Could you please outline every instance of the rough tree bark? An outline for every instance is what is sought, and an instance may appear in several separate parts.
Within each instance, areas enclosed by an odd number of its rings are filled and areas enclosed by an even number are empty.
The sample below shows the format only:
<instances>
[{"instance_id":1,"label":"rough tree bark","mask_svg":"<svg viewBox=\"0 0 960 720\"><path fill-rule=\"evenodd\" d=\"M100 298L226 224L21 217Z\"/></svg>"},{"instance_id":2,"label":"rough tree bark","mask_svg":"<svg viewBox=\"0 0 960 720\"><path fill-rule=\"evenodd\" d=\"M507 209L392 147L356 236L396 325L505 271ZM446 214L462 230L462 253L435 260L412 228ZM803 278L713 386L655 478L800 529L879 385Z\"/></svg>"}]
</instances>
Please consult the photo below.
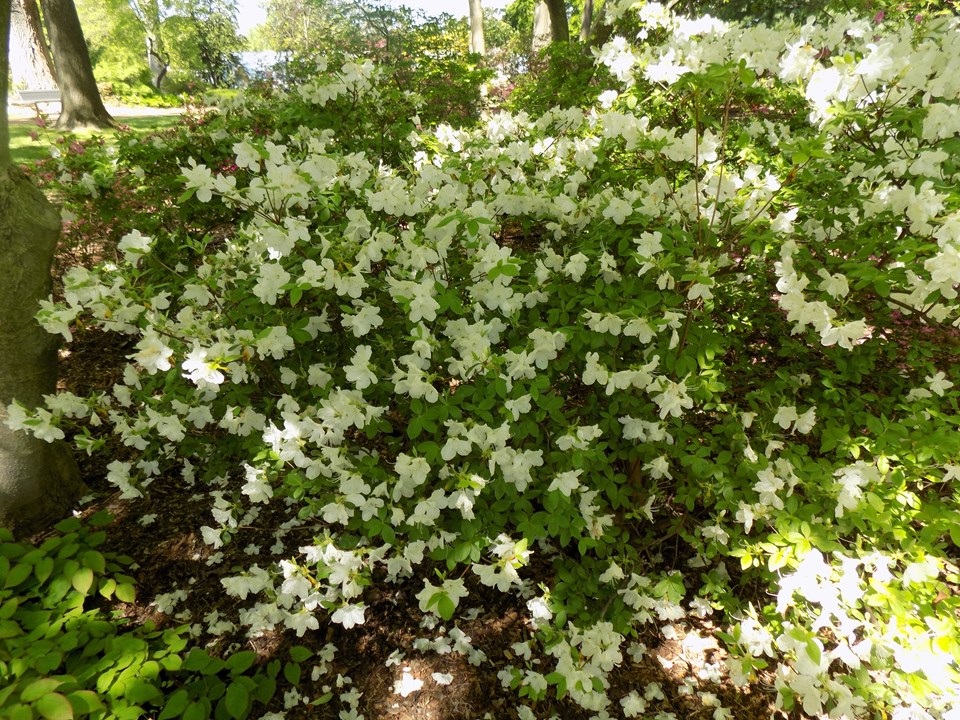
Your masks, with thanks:
<instances>
[{"instance_id":1,"label":"rough tree bark","mask_svg":"<svg viewBox=\"0 0 960 720\"><path fill-rule=\"evenodd\" d=\"M40 299L50 294L50 268L60 229L59 214L40 192L11 164L7 110L8 48L11 0L0 0L0 267L4 268L4 281L0 285L0 524L23 534L39 529L66 514L82 489L79 472L67 447L63 442L47 443L22 432L12 430L3 422L8 404L14 399L28 406L36 405L44 394L54 392L56 387L56 341L33 319Z\"/></svg>"},{"instance_id":2,"label":"rough tree bark","mask_svg":"<svg viewBox=\"0 0 960 720\"><path fill-rule=\"evenodd\" d=\"M545 0L549 13L551 33L551 40L554 42L566 42L570 40L568 19L566 12L566 4L565 0Z\"/></svg>"},{"instance_id":3,"label":"rough tree bark","mask_svg":"<svg viewBox=\"0 0 960 720\"><path fill-rule=\"evenodd\" d=\"M117 125L104 106L94 76L88 50L73 0L40 0L57 72L61 94L62 111L57 121L57 128L71 129L78 127L112 127Z\"/></svg>"},{"instance_id":4,"label":"rough tree bark","mask_svg":"<svg viewBox=\"0 0 960 720\"><path fill-rule=\"evenodd\" d=\"M43 34L39 9L35 0L12 0L9 56L10 68L13 82L30 90L56 89L57 85L53 63Z\"/></svg>"},{"instance_id":5,"label":"rough tree bark","mask_svg":"<svg viewBox=\"0 0 960 720\"><path fill-rule=\"evenodd\" d=\"M485 41L483 23L483 13L481 0L469 0L470 34L470 42L469 46L470 52L485 55Z\"/></svg>"}]
</instances>

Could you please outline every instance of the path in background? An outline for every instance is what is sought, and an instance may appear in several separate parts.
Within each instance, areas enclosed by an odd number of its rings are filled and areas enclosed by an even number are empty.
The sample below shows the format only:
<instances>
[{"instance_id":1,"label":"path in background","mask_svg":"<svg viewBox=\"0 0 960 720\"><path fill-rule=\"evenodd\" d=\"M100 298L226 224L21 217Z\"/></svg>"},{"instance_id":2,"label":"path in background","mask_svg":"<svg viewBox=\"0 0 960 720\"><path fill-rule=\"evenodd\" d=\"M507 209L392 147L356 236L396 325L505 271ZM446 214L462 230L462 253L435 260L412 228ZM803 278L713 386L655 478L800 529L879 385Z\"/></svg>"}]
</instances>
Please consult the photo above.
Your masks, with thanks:
<instances>
[{"instance_id":1,"label":"path in background","mask_svg":"<svg viewBox=\"0 0 960 720\"><path fill-rule=\"evenodd\" d=\"M106 109L115 119L122 120L122 118L156 116L167 116L178 115L184 112L184 108L161 108L142 106L124 106L107 104ZM8 118L10 122L27 122L33 119L36 115L34 108L30 106L14 105L8 105ZM51 122L55 122L60 110L59 103L40 103L40 108L48 117Z\"/></svg>"}]
</instances>

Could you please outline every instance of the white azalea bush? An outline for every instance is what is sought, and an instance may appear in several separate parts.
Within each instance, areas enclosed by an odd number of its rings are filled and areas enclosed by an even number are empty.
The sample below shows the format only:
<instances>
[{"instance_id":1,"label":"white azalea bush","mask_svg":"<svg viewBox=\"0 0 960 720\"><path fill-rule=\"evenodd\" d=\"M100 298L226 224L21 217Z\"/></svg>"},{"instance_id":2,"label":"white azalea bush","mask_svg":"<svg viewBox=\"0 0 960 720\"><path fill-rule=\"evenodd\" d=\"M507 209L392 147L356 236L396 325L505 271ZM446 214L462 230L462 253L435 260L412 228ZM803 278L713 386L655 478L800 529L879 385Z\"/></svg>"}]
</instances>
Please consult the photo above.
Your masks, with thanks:
<instances>
[{"instance_id":1,"label":"white azalea bush","mask_svg":"<svg viewBox=\"0 0 960 720\"><path fill-rule=\"evenodd\" d=\"M646 42L617 37L598 53L617 81L595 107L490 116L475 129L423 128L404 138L406 156L390 165L324 127L232 138L235 168L226 171L180 157L187 196L246 218L226 237L128 233L119 244L122 262L68 272L62 304L44 306L39 318L64 335L77 318L130 337L133 347L123 381L102 397L52 397L46 410L9 409L13 424L49 438L69 419L110 425L133 455L110 465L110 480L130 499L175 476L212 499L209 523L200 530L212 550L243 539L244 529L269 512L285 516L277 547L223 581L225 591L246 602L239 618L252 634L282 626L302 636L327 618L348 628L365 622L364 588L423 576L419 608L450 621L480 591L517 594L555 666L543 674L505 667L502 680L533 700L554 691L598 712L647 701L608 696L606 675L624 660L625 640L639 630L712 615L725 629L729 676L740 684L768 674L781 706L809 716L960 717L958 582L957 286L960 282L960 203L955 152L960 125L960 35L953 19L891 28L844 16L827 25L744 28L672 16L657 4L620 3L616 12L638 13ZM347 114L357 93L376 92L376 69L356 62L325 73L289 101ZM281 538L293 528L312 533L312 543L286 548ZM787 117L773 103L804 110ZM81 428L81 447L97 443Z\"/></svg>"}]
</instances>

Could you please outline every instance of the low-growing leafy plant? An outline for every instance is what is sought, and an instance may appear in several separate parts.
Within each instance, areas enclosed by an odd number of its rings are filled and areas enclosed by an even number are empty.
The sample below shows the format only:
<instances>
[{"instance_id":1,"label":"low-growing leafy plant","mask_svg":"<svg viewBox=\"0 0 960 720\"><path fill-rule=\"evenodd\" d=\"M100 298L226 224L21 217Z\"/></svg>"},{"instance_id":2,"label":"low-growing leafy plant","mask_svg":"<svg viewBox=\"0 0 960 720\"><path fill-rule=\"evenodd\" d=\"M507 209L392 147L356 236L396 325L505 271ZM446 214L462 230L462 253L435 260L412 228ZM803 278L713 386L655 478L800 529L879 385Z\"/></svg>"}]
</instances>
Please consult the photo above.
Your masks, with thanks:
<instances>
[{"instance_id":1,"label":"low-growing leafy plant","mask_svg":"<svg viewBox=\"0 0 960 720\"><path fill-rule=\"evenodd\" d=\"M158 630L150 625L132 625L110 606L135 602L134 580L124 572L131 559L99 550L112 516L102 511L83 521L72 517L59 523L54 532L37 546L14 541L9 531L0 530L0 716L11 720L93 718L137 719L149 714L165 719L247 718L255 706L266 706L274 695L280 662L275 660L263 669L253 667L260 659L251 651L237 652L222 660L198 648L190 648L187 627Z\"/></svg>"}]
</instances>

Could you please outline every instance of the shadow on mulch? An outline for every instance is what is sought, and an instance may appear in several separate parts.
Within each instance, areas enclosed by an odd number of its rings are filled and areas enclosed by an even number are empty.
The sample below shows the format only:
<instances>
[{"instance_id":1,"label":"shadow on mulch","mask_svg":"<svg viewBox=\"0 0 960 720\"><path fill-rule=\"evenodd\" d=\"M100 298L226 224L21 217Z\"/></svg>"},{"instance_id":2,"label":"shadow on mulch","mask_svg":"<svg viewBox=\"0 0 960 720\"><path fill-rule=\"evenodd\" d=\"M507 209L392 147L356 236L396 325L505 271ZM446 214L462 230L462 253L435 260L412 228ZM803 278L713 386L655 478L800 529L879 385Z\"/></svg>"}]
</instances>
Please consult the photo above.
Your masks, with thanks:
<instances>
[{"instance_id":1,"label":"shadow on mulch","mask_svg":"<svg viewBox=\"0 0 960 720\"><path fill-rule=\"evenodd\" d=\"M353 689L360 692L358 708L367 720L461 720L518 718L517 705L528 704L538 718L585 720L595 715L569 700L552 697L536 702L521 699L515 690L504 688L498 672L509 664L547 674L554 670L555 659L540 653L527 660L515 656L512 645L535 639L524 600L482 586L468 573L469 603L455 623L434 625L419 610L416 595L422 588L422 576L396 585L376 584L367 589L365 623L348 631L319 614L320 628L297 639L292 633L273 632L248 640L241 628L219 638L199 636L196 642L220 653L253 648L263 664L275 658L286 662L290 646L302 645L319 655L328 642L338 647L334 658L315 680L309 660L296 689L282 676L270 711L283 712L288 720L338 718L350 708L339 698ZM212 564L213 549L202 541L199 527L212 524L207 494L183 487L180 478L156 478L143 499L122 501L105 481L107 463L128 451L109 437L106 451L81 460L85 480L97 496L87 510L109 509L115 517L104 549L132 557L139 601L121 608L134 623L149 620L161 628L198 623L204 628L212 615L236 623L243 602L225 593L220 579L258 562L263 568L284 555L266 551L277 542L276 525L288 515L268 509L261 514L256 528L244 528L222 551L222 561ZM734 687L727 678L713 683L698 676L707 665L722 666L724 654L708 622L698 627L677 627L677 636L667 640L653 627L636 639L650 649L637 663L624 651L624 662L609 675L610 717L624 717L619 701L632 691L651 696L641 716L709 720L717 708L705 704L699 693L713 693L735 720L769 719L773 712L770 688L759 682L745 688ZM123 364L132 347L125 337L81 328L61 360L61 387L80 394L107 389L120 380ZM323 530L303 526L287 532L282 539L287 557ZM175 590L187 592L187 598L164 614L153 605L156 596ZM331 702L317 707L298 702L284 711L284 696L293 699L292 689L311 701L331 691ZM462 637L486 659L476 664L451 648ZM399 694L404 678L424 684L406 696ZM662 689L662 699L649 690L652 682ZM695 642L684 643L685 632L695 632Z\"/></svg>"}]
</instances>

